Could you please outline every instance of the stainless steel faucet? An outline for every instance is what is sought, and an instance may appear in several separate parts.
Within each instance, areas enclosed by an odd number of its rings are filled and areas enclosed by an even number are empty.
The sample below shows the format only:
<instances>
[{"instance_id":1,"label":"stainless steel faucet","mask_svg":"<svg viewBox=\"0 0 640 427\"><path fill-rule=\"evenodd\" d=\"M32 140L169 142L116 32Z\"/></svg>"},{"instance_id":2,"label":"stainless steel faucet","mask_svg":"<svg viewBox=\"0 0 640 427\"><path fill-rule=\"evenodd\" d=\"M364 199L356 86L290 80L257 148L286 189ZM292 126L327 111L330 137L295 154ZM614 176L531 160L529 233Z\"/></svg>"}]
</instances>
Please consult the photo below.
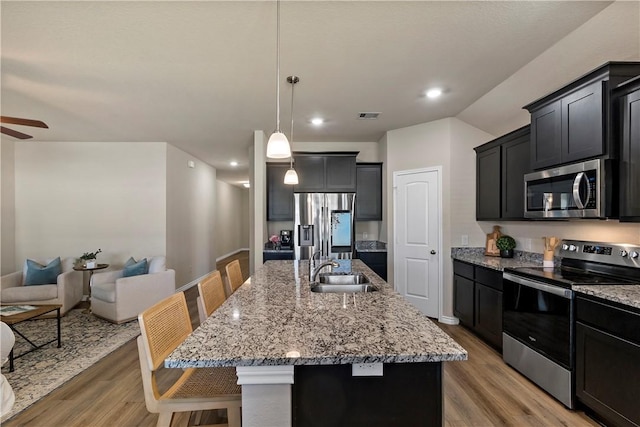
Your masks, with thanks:
<instances>
[{"instance_id":1,"label":"stainless steel faucet","mask_svg":"<svg viewBox=\"0 0 640 427\"><path fill-rule=\"evenodd\" d=\"M315 266L315 259L316 255L321 254L321 251L319 250L315 252L314 252L310 258L309 261L309 266L308 270L309 276L309 281L311 281L312 272Z\"/></svg>"},{"instance_id":2,"label":"stainless steel faucet","mask_svg":"<svg viewBox=\"0 0 640 427\"><path fill-rule=\"evenodd\" d=\"M328 260L319 265L317 268L314 268L312 273L310 273L310 282L313 283L316 281L317 276L321 270L325 267L330 266L334 267L338 267L341 265L335 260Z\"/></svg>"}]
</instances>

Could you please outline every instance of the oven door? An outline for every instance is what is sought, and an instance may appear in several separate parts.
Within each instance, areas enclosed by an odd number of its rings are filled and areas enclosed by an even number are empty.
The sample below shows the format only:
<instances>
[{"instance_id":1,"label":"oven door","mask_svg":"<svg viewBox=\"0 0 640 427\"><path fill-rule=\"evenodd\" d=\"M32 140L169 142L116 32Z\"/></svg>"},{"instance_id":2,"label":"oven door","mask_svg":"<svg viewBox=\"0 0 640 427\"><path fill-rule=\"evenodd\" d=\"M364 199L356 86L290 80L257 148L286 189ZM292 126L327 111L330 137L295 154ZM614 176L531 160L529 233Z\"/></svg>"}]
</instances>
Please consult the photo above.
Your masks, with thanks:
<instances>
[{"instance_id":1,"label":"oven door","mask_svg":"<svg viewBox=\"0 0 640 427\"><path fill-rule=\"evenodd\" d=\"M572 348L573 336L573 292L569 289L555 286L506 272L503 275L503 332L518 341L549 359L571 371L574 365Z\"/></svg>"}]
</instances>

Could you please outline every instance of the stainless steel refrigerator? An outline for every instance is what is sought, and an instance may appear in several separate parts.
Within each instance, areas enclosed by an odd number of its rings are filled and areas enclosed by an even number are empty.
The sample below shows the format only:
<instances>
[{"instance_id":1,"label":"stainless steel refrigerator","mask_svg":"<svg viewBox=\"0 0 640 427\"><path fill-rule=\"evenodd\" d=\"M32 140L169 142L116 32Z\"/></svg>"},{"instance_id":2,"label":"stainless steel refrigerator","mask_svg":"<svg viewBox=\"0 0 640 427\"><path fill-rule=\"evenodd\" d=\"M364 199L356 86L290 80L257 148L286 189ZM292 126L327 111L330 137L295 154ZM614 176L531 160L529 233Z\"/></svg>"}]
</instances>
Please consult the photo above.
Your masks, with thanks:
<instances>
[{"instance_id":1,"label":"stainless steel refrigerator","mask_svg":"<svg viewBox=\"0 0 640 427\"><path fill-rule=\"evenodd\" d=\"M294 219L295 223L295 243L294 247L295 259L299 260L308 259L317 251L316 259L351 259L355 243L355 221L354 217L355 201L355 193L294 193L295 207Z\"/></svg>"}]
</instances>

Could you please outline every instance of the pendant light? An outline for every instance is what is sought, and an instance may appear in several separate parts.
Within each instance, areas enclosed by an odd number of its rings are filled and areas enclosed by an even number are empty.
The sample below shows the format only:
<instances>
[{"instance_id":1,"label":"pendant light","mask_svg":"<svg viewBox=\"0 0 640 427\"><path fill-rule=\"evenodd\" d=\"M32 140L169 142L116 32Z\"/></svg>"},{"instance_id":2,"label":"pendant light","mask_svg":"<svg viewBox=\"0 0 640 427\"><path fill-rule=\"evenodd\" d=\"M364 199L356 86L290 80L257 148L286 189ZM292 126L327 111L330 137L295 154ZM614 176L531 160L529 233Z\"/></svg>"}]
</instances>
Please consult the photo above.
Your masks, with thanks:
<instances>
[{"instance_id":1,"label":"pendant light","mask_svg":"<svg viewBox=\"0 0 640 427\"><path fill-rule=\"evenodd\" d=\"M280 1L278 0L277 3L277 55L276 102L276 128L268 140L266 154L268 158L284 159L291 156L291 152L289 142L284 134L280 130L280 47Z\"/></svg>"},{"instance_id":2,"label":"pendant light","mask_svg":"<svg viewBox=\"0 0 640 427\"><path fill-rule=\"evenodd\" d=\"M291 127L290 138L292 144L293 142L293 137L294 115L294 90L295 84L299 82L299 78L296 76L288 76L287 81L292 85L291 94ZM293 166L293 160L291 155L290 160L290 167L287 171L284 177L284 184L291 185L297 185L299 181L298 180L298 176Z\"/></svg>"}]
</instances>

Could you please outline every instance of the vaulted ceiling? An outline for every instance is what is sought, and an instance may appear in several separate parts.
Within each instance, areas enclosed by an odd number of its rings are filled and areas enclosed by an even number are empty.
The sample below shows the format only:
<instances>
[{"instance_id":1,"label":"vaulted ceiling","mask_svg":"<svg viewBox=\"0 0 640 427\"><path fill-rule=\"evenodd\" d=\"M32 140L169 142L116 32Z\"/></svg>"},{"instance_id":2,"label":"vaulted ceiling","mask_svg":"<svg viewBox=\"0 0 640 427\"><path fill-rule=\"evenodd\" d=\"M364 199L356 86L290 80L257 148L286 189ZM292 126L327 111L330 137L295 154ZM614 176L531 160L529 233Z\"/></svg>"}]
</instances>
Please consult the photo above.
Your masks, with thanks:
<instances>
[{"instance_id":1,"label":"vaulted ceiling","mask_svg":"<svg viewBox=\"0 0 640 427\"><path fill-rule=\"evenodd\" d=\"M13 127L34 136L36 141L166 141L223 171L231 169L229 162L236 159L245 170L254 129L269 133L275 128L276 102L276 1L132 1L77 1L59 2L1 1L1 114L44 120L50 129ZM296 74L301 80L295 90L295 141L376 141L388 130L454 116L611 3L594 1L281 1L281 128L289 134L291 89L285 77ZM425 98L425 90L436 85L445 91L438 101ZM358 120L359 112L381 112L377 120ZM324 117L325 124L316 128L309 121L314 116Z\"/></svg>"}]
</instances>

